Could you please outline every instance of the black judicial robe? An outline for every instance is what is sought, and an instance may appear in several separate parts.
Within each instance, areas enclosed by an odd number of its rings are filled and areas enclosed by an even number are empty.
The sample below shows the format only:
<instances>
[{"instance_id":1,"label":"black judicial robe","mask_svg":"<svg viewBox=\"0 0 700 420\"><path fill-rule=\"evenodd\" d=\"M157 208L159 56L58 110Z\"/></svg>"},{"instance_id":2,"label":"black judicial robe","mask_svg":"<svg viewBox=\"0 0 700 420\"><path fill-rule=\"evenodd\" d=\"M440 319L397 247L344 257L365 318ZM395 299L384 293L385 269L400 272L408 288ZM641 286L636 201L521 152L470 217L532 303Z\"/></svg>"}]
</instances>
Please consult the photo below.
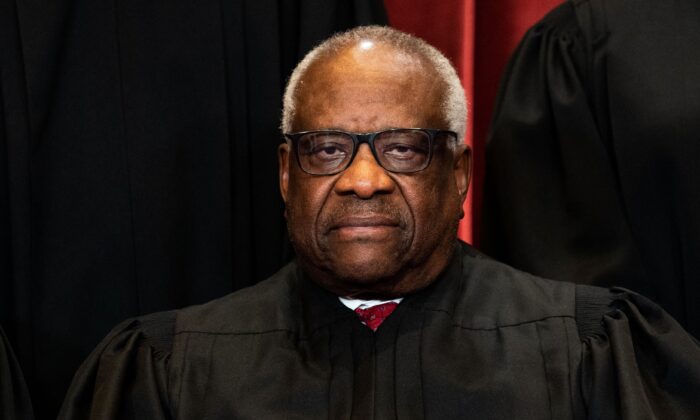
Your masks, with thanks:
<instances>
[{"instance_id":1,"label":"black judicial robe","mask_svg":"<svg viewBox=\"0 0 700 420\"><path fill-rule=\"evenodd\" d=\"M77 372L59 419L278 419L449 419L453 418L516 419L688 419L700 417L700 346L657 306L635 293L539 279L488 259L461 245L446 271L428 288L406 298L374 334L334 296L307 280L293 262L264 282L201 306L150 315L126 321L112 331Z\"/></svg>"},{"instance_id":2,"label":"black judicial robe","mask_svg":"<svg viewBox=\"0 0 700 420\"><path fill-rule=\"evenodd\" d=\"M0 329L0 419L15 420L28 420L33 418L33 410L22 372L17 362L10 346L1 327Z\"/></svg>"},{"instance_id":3,"label":"black judicial robe","mask_svg":"<svg viewBox=\"0 0 700 420\"><path fill-rule=\"evenodd\" d=\"M512 266L543 277L602 286L622 286L637 291L661 305L690 332L700 338L700 98L700 3L696 0L580 0L567 2L553 11L529 31L514 54L502 80L487 147L484 221L481 238L484 252Z\"/></svg>"}]
</instances>

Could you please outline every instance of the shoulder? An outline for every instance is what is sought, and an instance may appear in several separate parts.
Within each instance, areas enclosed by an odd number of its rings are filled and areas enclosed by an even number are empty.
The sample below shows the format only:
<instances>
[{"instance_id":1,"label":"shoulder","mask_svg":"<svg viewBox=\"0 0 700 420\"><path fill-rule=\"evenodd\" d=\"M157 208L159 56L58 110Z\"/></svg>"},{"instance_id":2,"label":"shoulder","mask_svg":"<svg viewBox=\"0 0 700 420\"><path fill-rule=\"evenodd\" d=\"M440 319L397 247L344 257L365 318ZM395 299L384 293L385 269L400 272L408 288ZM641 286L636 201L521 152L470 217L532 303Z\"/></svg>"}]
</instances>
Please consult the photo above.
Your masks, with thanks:
<instances>
[{"instance_id":1,"label":"shoulder","mask_svg":"<svg viewBox=\"0 0 700 420\"><path fill-rule=\"evenodd\" d=\"M444 297L439 303L441 310L449 311L457 323L467 328L482 329L498 328L523 324L556 317L573 318L575 314L575 286L570 283L544 279L516 269L485 256L467 245L462 244L459 272L455 272L449 276L450 288L440 295Z\"/></svg>"},{"instance_id":2,"label":"shoulder","mask_svg":"<svg viewBox=\"0 0 700 420\"><path fill-rule=\"evenodd\" d=\"M137 406L151 413L155 413L166 408L167 371L172 352L175 335L174 331L177 311L155 313L130 319L116 326L98 345L83 363L74 376L59 415L58 419L89 418L132 418L127 414ZM161 416L153 414L149 418L161 418Z\"/></svg>"},{"instance_id":3,"label":"shoulder","mask_svg":"<svg viewBox=\"0 0 700 420\"><path fill-rule=\"evenodd\" d=\"M515 325L551 318L568 318L574 320L581 338L605 335L604 318L615 318L620 313L631 313L648 318L661 319L663 311L651 301L631 291L620 288L607 288L577 284L566 281L545 279L516 269L492 259L467 246L463 247L461 289L456 307L460 309L456 312L469 313L474 311L470 308L478 307L481 321L488 319L493 323L492 327Z\"/></svg>"},{"instance_id":4,"label":"shoulder","mask_svg":"<svg viewBox=\"0 0 700 420\"><path fill-rule=\"evenodd\" d=\"M546 43L541 46L547 45L551 41L561 41L568 44L572 42L577 42L584 34L581 29L579 15L579 7L571 2L566 1L551 10L527 31L522 41L526 43L536 41Z\"/></svg>"},{"instance_id":5,"label":"shoulder","mask_svg":"<svg viewBox=\"0 0 700 420\"><path fill-rule=\"evenodd\" d=\"M626 298L629 292L623 289L611 289L586 285L576 285L576 313L577 325L579 334L582 338L594 336L601 336L605 334L605 329L602 322L604 316L614 310L614 303Z\"/></svg>"},{"instance_id":6,"label":"shoulder","mask_svg":"<svg viewBox=\"0 0 700 420\"><path fill-rule=\"evenodd\" d=\"M525 272L493 259L472 249L468 248L463 257L463 274L471 277L488 278L490 286L507 293L513 293L529 301L540 300L548 304L555 304L562 301L562 294L572 297L574 284L547 279Z\"/></svg>"},{"instance_id":7,"label":"shoulder","mask_svg":"<svg viewBox=\"0 0 700 420\"><path fill-rule=\"evenodd\" d=\"M697 418L700 407L697 397L700 387L700 344L656 304L639 294L620 288L609 289L580 285L576 289L576 306L578 332L582 344L581 349L580 375L583 392L590 413L597 418L604 413L615 418L649 418L682 419ZM621 405L620 401L629 402Z\"/></svg>"},{"instance_id":8,"label":"shoulder","mask_svg":"<svg viewBox=\"0 0 700 420\"><path fill-rule=\"evenodd\" d=\"M223 297L204 304L185 308L178 312L177 327L177 332L197 332L217 334L280 329L291 329L289 313L294 311L293 305L298 301L292 298L299 294L298 269L295 262L291 262L269 278L253 286L239 290Z\"/></svg>"},{"instance_id":9,"label":"shoulder","mask_svg":"<svg viewBox=\"0 0 700 420\"><path fill-rule=\"evenodd\" d=\"M545 29L562 30L575 30L578 26L576 15L576 9L577 5L567 1L554 8L543 17L537 24L533 26L532 31L539 32Z\"/></svg>"},{"instance_id":10,"label":"shoulder","mask_svg":"<svg viewBox=\"0 0 700 420\"><path fill-rule=\"evenodd\" d=\"M265 328L284 327L278 323L268 321L289 305L289 297L295 288L296 264L290 263L272 276L251 287L245 288L209 302L176 310L158 312L127 319L116 326L112 330L97 348L98 352L121 346L125 340L141 347L148 347L157 355L167 355L171 350L174 338L178 334L191 332L222 333L251 328ZM269 315L261 317L262 312Z\"/></svg>"},{"instance_id":11,"label":"shoulder","mask_svg":"<svg viewBox=\"0 0 700 420\"><path fill-rule=\"evenodd\" d=\"M205 304L172 311L154 313L129 319L116 326L99 344L84 362L74 377L59 418L82 418L87 409L90 413L99 413L98 418L125 418L135 407L151 414L147 418L161 418L170 410L168 401L173 397L169 383L177 376L171 368L175 365L181 366L184 353L178 350L179 338L199 332L215 334L246 328L251 322L258 323L254 328L273 328L278 325L279 310L290 300L283 297L294 288L296 268L295 264L290 264L268 279L256 285Z\"/></svg>"},{"instance_id":12,"label":"shoulder","mask_svg":"<svg viewBox=\"0 0 700 420\"><path fill-rule=\"evenodd\" d=\"M101 342L94 351L93 355L113 354L127 350L135 352L142 348L147 348L156 359L166 359L170 353L175 333L175 325L178 311L170 311L158 312L128 319L115 326L111 331Z\"/></svg>"},{"instance_id":13,"label":"shoulder","mask_svg":"<svg viewBox=\"0 0 700 420\"><path fill-rule=\"evenodd\" d=\"M678 323L657 304L644 296L632 291L620 287L604 288L586 285L576 285L576 318L579 334L582 340L600 340L610 335L612 331L618 331L622 330L641 335L652 335L659 337L668 334L677 334L686 335L691 338Z\"/></svg>"},{"instance_id":14,"label":"shoulder","mask_svg":"<svg viewBox=\"0 0 700 420\"><path fill-rule=\"evenodd\" d=\"M523 83L532 83L537 86L551 77L549 73L558 74L562 72L581 78L589 52L587 39L589 35L582 27L577 8L570 2L565 2L552 10L526 32L512 56L504 74L503 83L507 82L512 83L510 74L516 72Z\"/></svg>"}]
</instances>

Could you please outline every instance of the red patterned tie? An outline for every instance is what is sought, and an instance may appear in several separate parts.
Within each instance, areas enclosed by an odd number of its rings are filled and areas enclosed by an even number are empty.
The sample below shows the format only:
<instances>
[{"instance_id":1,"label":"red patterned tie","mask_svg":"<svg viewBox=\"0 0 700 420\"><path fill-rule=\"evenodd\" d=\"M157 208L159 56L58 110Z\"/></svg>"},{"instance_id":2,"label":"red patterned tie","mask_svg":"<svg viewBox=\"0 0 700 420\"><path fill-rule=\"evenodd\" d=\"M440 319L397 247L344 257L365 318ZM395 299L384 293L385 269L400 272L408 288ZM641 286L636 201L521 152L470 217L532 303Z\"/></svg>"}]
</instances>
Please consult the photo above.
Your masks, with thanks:
<instances>
[{"instance_id":1,"label":"red patterned tie","mask_svg":"<svg viewBox=\"0 0 700 420\"><path fill-rule=\"evenodd\" d=\"M355 311L363 323L368 327L374 331L376 331L381 324L394 310L399 305L395 302L388 302L386 303L377 305L366 308L356 308Z\"/></svg>"}]
</instances>

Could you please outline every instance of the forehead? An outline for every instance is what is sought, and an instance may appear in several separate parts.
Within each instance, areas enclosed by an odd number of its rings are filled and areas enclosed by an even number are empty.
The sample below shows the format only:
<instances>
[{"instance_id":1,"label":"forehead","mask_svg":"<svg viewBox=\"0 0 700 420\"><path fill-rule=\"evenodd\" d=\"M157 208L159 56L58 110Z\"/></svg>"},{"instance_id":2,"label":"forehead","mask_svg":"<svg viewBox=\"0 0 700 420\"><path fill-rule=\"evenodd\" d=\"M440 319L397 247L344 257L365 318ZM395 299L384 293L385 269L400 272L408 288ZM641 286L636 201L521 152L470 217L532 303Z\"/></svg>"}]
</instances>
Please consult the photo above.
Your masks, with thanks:
<instances>
[{"instance_id":1,"label":"forehead","mask_svg":"<svg viewBox=\"0 0 700 420\"><path fill-rule=\"evenodd\" d=\"M317 61L311 65L300 81L297 90L297 113L292 125L293 131L298 131L331 128L360 132L374 131L386 128L403 127L445 128L440 105L444 90L441 80L430 67L420 58L387 46L373 44L367 49L360 43Z\"/></svg>"}]
</instances>

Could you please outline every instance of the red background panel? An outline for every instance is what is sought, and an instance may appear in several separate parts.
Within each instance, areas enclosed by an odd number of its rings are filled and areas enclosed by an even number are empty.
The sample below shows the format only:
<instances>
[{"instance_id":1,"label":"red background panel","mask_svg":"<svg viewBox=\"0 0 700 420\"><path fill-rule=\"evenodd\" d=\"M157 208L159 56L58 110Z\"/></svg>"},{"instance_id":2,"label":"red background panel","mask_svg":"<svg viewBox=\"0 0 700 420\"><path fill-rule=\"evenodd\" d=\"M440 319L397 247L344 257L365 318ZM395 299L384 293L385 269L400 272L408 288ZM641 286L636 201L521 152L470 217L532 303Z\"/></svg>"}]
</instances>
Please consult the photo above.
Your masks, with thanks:
<instances>
[{"instance_id":1,"label":"red background panel","mask_svg":"<svg viewBox=\"0 0 700 420\"><path fill-rule=\"evenodd\" d=\"M465 207L465 217L460 225L459 237L478 246L478 229L483 192L484 148L499 81L508 59L527 29L562 1L558 0L445 0L438 1L422 0L384 0L391 26L422 38L442 51L454 64L460 76L468 99L469 113L467 141L473 151L474 163L472 183Z\"/></svg>"}]
</instances>

